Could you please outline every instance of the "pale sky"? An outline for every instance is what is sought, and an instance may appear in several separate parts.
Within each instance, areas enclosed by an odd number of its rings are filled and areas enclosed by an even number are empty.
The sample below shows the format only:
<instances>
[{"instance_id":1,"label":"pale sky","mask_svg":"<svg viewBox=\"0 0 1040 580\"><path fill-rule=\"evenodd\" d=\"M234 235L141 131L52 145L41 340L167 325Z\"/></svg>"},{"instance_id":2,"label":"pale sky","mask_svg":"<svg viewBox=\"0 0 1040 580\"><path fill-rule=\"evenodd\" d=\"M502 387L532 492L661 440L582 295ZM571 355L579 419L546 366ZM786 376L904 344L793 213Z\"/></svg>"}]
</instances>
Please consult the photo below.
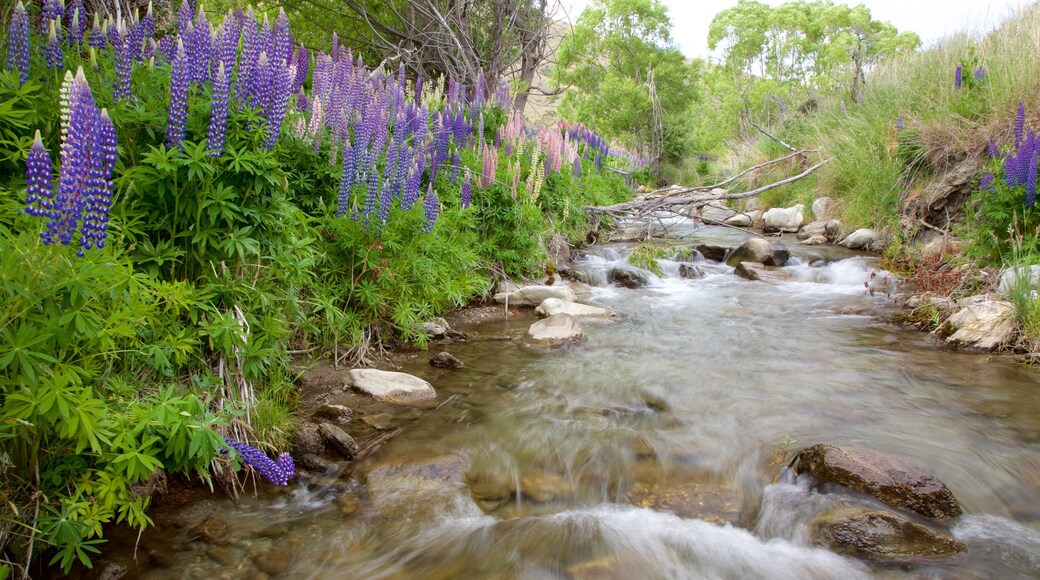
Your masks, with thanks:
<instances>
[{"instance_id":1,"label":"pale sky","mask_svg":"<svg viewBox=\"0 0 1040 580\"><path fill-rule=\"evenodd\" d=\"M869 8L874 19L890 22L901 31L906 30L915 32L921 37L925 47L933 45L945 37L961 31L973 31L984 32L991 30L1016 9L1033 3L1038 0L845 0L846 5L864 4ZM706 43L709 23L717 12L736 5L738 0L661 0L668 8L673 24L673 37L685 55L693 57L702 57L710 55ZM574 21L589 0L561 0ZM761 0L770 5L781 5L784 0Z\"/></svg>"}]
</instances>

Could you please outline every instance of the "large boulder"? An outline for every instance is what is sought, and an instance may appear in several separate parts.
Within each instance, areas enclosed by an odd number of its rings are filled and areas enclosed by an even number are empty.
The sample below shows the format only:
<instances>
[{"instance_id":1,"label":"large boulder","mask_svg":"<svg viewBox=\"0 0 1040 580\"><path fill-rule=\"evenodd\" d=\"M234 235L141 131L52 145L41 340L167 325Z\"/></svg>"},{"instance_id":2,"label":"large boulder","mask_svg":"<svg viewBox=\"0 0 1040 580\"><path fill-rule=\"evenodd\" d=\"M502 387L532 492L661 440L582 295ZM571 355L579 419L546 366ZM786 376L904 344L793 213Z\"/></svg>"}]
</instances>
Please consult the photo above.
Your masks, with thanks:
<instances>
[{"instance_id":1,"label":"large boulder","mask_svg":"<svg viewBox=\"0 0 1040 580\"><path fill-rule=\"evenodd\" d=\"M555 285L551 286L526 286L508 293L504 292L496 294L494 298L496 302L507 303L511 306L525 306L536 307L548 298L575 301L576 297L572 289L564 285Z\"/></svg>"},{"instance_id":2,"label":"large boulder","mask_svg":"<svg viewBox=\"0 0 1040 580\"><path fill-rule=\"evenodd\" d=\"M952 492L940 481L933 476L899 458L870 449L819 444L802 450L797 457L797 469L799 473L809 473L820 484L837 484L872 496L885 503L933 518L955 517L961 515L962 510Z\"/></svg>"},{"instance_id":3,"label":"large boulder","mask_svg":"<svg viewBox=\"0 0 1040 580\"><path fill-rule=\"evenodd\" d=\"M371 369L351 369L350 375L354 388L373 397L378 400L395 403L412 403L436 399L436 392L428 382L420 378L404 373Z\"/></svg>"},{"instance_id":4,"label":"large boulder","mask_svg":"<svg viewBox=\"0 0 1040 580\"><path fill-rule=\"evenodd\" d=\"M632 289L636 289L646 287L650 282L650 276L646 272L639 270L621 267L617 267L611 269L608 273L608 280L621 286ZM574 298L568 300L574 301Z\"/></svg>"},{"instance_id":5,"label":"large boulder","mask_svg":"<svg viewBox=\"0 0 1040 580\"><path fill-rule=\"evenodd\" d=\"M548 317L531 325L527 333L528 340L537 344L553 346L583 339L583 332L580 324L570 314L558 314Z\"/></svg>"},{"instance_id":6,"label":"large boulder","mask_svg":"<svg viewBox=\"0 0 1040 580\"><path fill-rule=\"evenodd\" d=\"M842 225L839 220L828 220L826 221L815 221L805 226L798 232L797 237L800 240L806 240L813 237L820 236L824 236L830 241L837 239L841 231Z\"/></svg>"},{"instance_id":7,"label":"large boulder","mask_svg":"<svg viewBox=\"0 0 1040 580\"><path fill-rule=\"evenodd\" d=\"M861 228L853 232L844 238L839 244L851 249L862 250L869 250L874 249L877 245L879 237L878 233L874 230L865 228Z\"/></svg>"},{"instance_id":8,"label":"large boulder","mask_svg":"<svg viewBox=\"0 0 1040 580\"><path fill-rule=\"evenodd\" d=\"M762 217L763 221L763 230L766 232L782 232L793 233L798 231L804 225L804 204L799 204L789 208L772 208L765 212Z\"/></svg>"},{"instance_id":9,"label":"large boulder","mask_svg":"<svg viewBox=\"0 0 1040 580\"><path fill-rule=\"evenodd\" d=\"M612 320L616 315L613 311L603 308L578 303L569 301L550 298L546 300L534 310L541 317L549 317L558 314L567 314L577 319L585 319Z\"/></svg>"},{"instance_id":10,"label":"large boulder","mask_svg":"<svg viewBox=\"0 0 1040 580\"><path fill-rule=\"evenodd\" d=\"M869 510L853 507L842 507L819 515L811 522L812 531L817 541L837 551L848 552L870 557L916 557L948 554L966 551L966 546L961 542L943 533L894 513L880 510Z\"/></svg>"},{"instance_id":11,"label":"large boulder","mask_svg":"<svg viewBox=\"0 0 1040 580\"><path fill-rule=\"evenodd\" d=\"M748 211L736 214L725 221L724 224L729 226L747 228L753 227L760 222L762 213L757 210L752 211Z\"/></svg>"},{"instance_id":12,"label":"large boulder","mask_svg":"<svg viewBox=\"0 0 1040 580\"><path fill-rule=\"evenodd\" d=\"M733 248L714 244L699 244L693 248L707 260L718 262L722 262L726 256Z\"/></svg>"},{"instance_id":13,"label":"large boulder","mask_svg":"<svg viewBox=\"0 0 1040 580\"><path fill-rule=\"evenodd\" d=\"M1005 295L1010 295L1016 288L1019 284L1020 278L1028 280L1027 285L1032 287L1031 290L1035 292L1038 285L1040 285L1040 265L1031 265L1026 268L1009 268L1002 271L1000 276L1000 280L998 286L998 291Z\"/></svg>"},{"instance_id":14,"label":"large boulder","mask_svg":"<svg viewBox=\"0 0 1040 580\"><path fill-rule=\"evenodd\" d=\"M725 263L731 266L735 266L742 262L756 262L772 266L782 266L790 258L790 252L782 243L774 242L758 237L751 237L729 255Z\"/></svg>"},{"instance_id":15,"label":"large boulder","mask_svg":"<svg viewBox=\"0 0 1040 580\"><path fill-rule=\"evenodd\" d=\"M987 351L994 350L1013 341L1016 335L1018 326L1015 306L1011 302L1000 300L991 300L984 296L968 302L964 307L947 319L946 323L955 331L946 339L950 342L969 348Z\"/></svg>"}]
</instances>

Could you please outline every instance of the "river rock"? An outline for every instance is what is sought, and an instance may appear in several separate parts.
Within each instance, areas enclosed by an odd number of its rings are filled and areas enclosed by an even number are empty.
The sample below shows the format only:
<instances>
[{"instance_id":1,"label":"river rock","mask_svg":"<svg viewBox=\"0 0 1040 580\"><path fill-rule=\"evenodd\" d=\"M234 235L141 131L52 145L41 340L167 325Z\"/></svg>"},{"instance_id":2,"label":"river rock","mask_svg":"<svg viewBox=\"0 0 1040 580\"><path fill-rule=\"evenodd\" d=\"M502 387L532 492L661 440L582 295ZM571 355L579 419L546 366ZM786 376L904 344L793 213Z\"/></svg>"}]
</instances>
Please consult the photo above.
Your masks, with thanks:
<instances>
[{"instance_id":1,"label":"river rock","mask_svg":"<svg viewBox=\"0 0 1040 580\"><path fill-rule=\"evenodd\" d=\"M679 265L679 274L681 278L688 279L699 279L705 277L706 274L703 268L699 265L687 263L683 263Z\"/></svg>"},{"instance_id":2,"label":"river rock","mask_svg":"<svg viewBox=\"0 0 1040 580\"><path fill-rule=\"evenodd\" d=\"M394 422L394 417L388 413L380 413L373 415L367 415L361 418L363 422L377 430L382 431L386 430L392 427Z\"/></svg>"},{"instance_id":3,"label":"river rock","mask_svg":"<svg viewBox=\"0 0 1040 580\"><path fill-rule=\"evenodd\" d=\"M572 315L564 314L557 314L546 318L531 325L527 333L527 338L534 343L553 346L583 339L583 332L581 326Z\"/></svg>"},{"instance_id":4,"label":"river rock","mask_svg":"<svg viewBox=\"0 0 1040 580\"><path fill-rule=\"evenodd\" d=\"M864 250L871 250L877 245L878 237L878 233L872 229L862 228L853 232L844 238L839 244L851 249Z\"/></svg>"},{"instance_id":5,"label":"river rock","mask_svg":"<svg viewBox=\"0 0 1040 580\"><path fill-rule=\"evenodd\" d=\"M423 331L431 338L436 339L440 339L445 337L450 329L450 327L446 320L442 318L437 318L432 321L424 322L422 325Z\"/></svg>"},{"instance_id":6,"label":"river rock","mask_svg":"<svg viewBox=\"0 0 1040 580\"><path fill-rule=\"evenodd\" d=\"M634 506L665 512L669 512L684 518L696 518L718 524L736 524L739 518L739 510L740 502L735 488L726 484L695 481L669 483L662 482L637 482L627 491L626 500Z\"/></svg>"},{"instance_id":7,"label":"river rock","mask_svg":"<svg viewBox=\"0 0 1040 580\"><path fill-rule=\"evenodd\" d=\"M465 460L457 455L447 454L430 457L415 454L395 457L370 469L364 478L370 490L377 492L390 488L413 489L457 490L465 487Z\"/></svg>"},{"instance_id":8,"label":"river rock","mask_svg":"<svg viewBox=\"0 0 1040 580\"><path fill-rule=\"evenodd\" d=\"M335 423L346 423L351 421L352 417L352 410L346 406L340 405L323 405L312 413L312 419L319 421L325 421Z\"/></svg>"},{"instance_id":9,"label":"river rock","mask_svg":"<svg viewBox=\"0 0 1040 580\"><path fill-rule=\"evenodd\" d=\"M773 266L781 266L790 258L790 252L782 243L774 242L758 237L749 238L730 254L726 261L727 264L734 267L741 262L756 262Z\"/></svg>"},{"instance_id":10,"label":"river rock","mask_svg":"<svg viewBox=\"0 0 1040 580\"><path fill-rule=\"evenodd\" d=\"M722 224L737 214L736 210L728 207L721 201L713 201L708 203L700 208L700 216L703 222L707 224Z\"/></svg>"},{"instance_id":11,"label":"river rock","mask_svg":"<svg viewBox=\"0 0 1040 580\"><path fill-rule=\"evenodd\" d=\"M614 312L607 309L573 302L551 298L546 300L534 310L541 317L549 317L558 314L567 314L577 319L587 319L612 320L616 315Z\"/></svg>"},{"instance_id":12,"label":"river rock","mask_svg":"<svg viewBox=\"0 0 1040 580\"><path fill-rule=\"evenodd\" d=\"M552 286L527 286L508 293L502 293L496 294L494 298L496 302L503 303L507 303L511 306L526 306L535 307L541 304L545 300L549 298L555 298L563 300L575 301L576 297L572 289L564 285L554 285Z\"/></svg>"},{"instance_id":13,"label":"river rock","mask_svg":"<svg viewBox=\"0 0 1040 580\"><path fill-rule=\"evenodd\" d=\"M351 369L350 374L354 387L378 400L395 403L412 403L436 399L436 392L428 382L420 378L404 373L371 369Z\"/></svg>"},{"instance_id":14,"label":"river rock","mask_svg":"<svg viewBox=\"0 0 1040 580\"><path fill-rule=\"evenodd\" d=\"M998 286L998 291L1005 295L1010 295L1015 288L1019 284L1020 270L1023 278L1028 278L1028 284L1033 287L1033 292L1036 293L1036 286L1040 285L1040 265L1031 265L1026 268L1019 269L1013 268L1006 269L1001 272L1000 279Z\"/></svg>"},{"instance_id":15,"label":"river rock","mask_svg":"<svg viewBox=\"0 0 1040 580\"><path fill-rule=\"evenodd\" d=\"M772 208L765 212L762 217L763 221L763 231L768 232L784 232L793 233L798 231L804 225L804 204L799 204L789 208Z\"/></svg>"},{"instance_id":16,"label":"river rock","mask_svg":"<svg viewBox=\"0 0 1040 580\"><path fill-rule=\"evenodd\" d=\"M737 276L753 281L780 282L790 278L790 274L780 269L766 267L764 264L756 262L741 262L735 267L734 272Z\"/></svg>"},{"instance_id":17,"label":"river rock","mask_svg":"<svg viewBox=\"0 0 1040 580\"><path fill-rule=\"evenodd\" d=\"M231 543L230 532L229 526L222 520L216 516L209 516L198 525L193 531L193 535L198 538L209 543L219 546L225 546Z\"/></svg>"},{"instance_id":18,"label":"river rock","mask_svg":"<svg viewBox=\"0 0 1040 580\"><path fill-rule=\"evenodd\" d=\"M824 220L828 215L829 210L833 207L833 199L829 197L821 197L814 200L811 207L812 214L816 220Z\"/></svg>"},{"instance_id":19,"label":"river rock","mask_svg":"<svg viewBox=\"0 0 1040 580\"><path fill-rule=\"evenodd\" d=\"M636 289L646 287L650 282L650 278L648 274L642 271L628 268L622 268L612 268L608 273L608 280L621 286L632 289Z\"/></svg>"},{"instance_id":20,"label":"river rock","mask_svg":"<svg viewBox=\"0 0 1040 580\"><path fill-rule=\"evenodd\" d=\"M833 483L870 495L890 505L906 509L925 516L937 518L955 517L961 515L962 510L952 493L944 484L933 476L897 457L869 449L818 444L802 450L797 459L799 472L811 474L820 484Z\"/></svg>"},{"instance_id":21,"label":"river rock","mask_svg":"<svg viewBox=\"0 0 1040 580\"><path fill-rule=\"evenodd\" d=\"M705 259L717 262L722 262L726 256L733 248L714 244L699 244L693 248L702 255Z\"/></svg>"},{"instance_id":22,"label":"river rock","mask_svg":"<svg viewBox=\"0 0 1040 580\"><path fill-rule=\"evenodd\" d=\"M453 369L460 369L465 367L464 363L449 353L445 352L439 352L429 360L430 365L436 368Z\"/></svg>"},{"instance_id":23,"label":"river rock","mask_svg":"<svg viewBox=\"0 0 1040 580\"><path fill-rule=\"evenodd\" d=\"M309 453L303 454L294 454L296 465L305 470L318 473L323 473L328 471L335 465L330 461L318 455Z\"/></svg>"},{"instance_id":24,"label":"river rock","mask_svg":"<svg viewBox=\"0 0 1040 580\"><path fill-rule=\"evenodd\" d=\"M852 552L863 556L900 557L932 556L966 551L966 546L958 540L924 525L913 522L902 516L888 511L869 510L853 507L842 507L816 516L811 525L816 540L839 552Z\"/></svg>"},{"instance_id":25,"label":"river rock","mask_svg":"<svg viewBox=\"0 0 1040 580\"><path fill-rule=\"evenodd\" d=\"M832 241L838 238L840 234L842 225L839 220L828 220L824 221L815 221L802 228L797 234L797 239L804 240L817 236L825 236L828 241Z\"/></svg>"},{"instance_id":26,"label":"river rock","mask_svg":"<svg viewBox=\"0 0 1040 580\"><path fill-rule=\"evenodd\" d=\"M333 450L345 459L352 459L357 456L360 449L358 445L354 439L339 427L329 423L322 423L319 427L319 431L324 439Z\"/></svg>"},{"instance_id":27,"label":"river rock","mask_svg":"<svg viewBox=\"0 0 1040 580\"><path fill-rule=\"evenodd\" d=\"M325 445L317 426L310 423L303 423L295 435L291 443L294 454L301 455L307 454L320 455L324 454L325 450Z\"/></svg>"},{"instance_id":28,"label":"river rock","mask_svg":"<svg viewBox=\"0 0 1040 580\"><path fill-rule=\"evenodd\" d=\"M948 318L946 323L956 331L947 338L949 342L976 349L990 351L1012 342L1016 335L1018 325L1015 306L1011 302L1000 300L987 300L970 303Z\"/></svg>"},{"instance_id":29,"label":"river rock","mask_svg":"<svg viewBox=\"0 0 1040 580\"><path fill-rule=\"evenodd\" d=\"M823 235L816 235L801 241L800 244L808 246L817 246L827 244L829 241L827 237Z\"/></svg>"},{"instance_id":30,"label":"river rock","mask_svg":"<svg viewBox=\"0 0 1040 580\"><path fill-rule=\"evenodd\" d=\"M542 503L572 497L575 493L576 487L573 481L566 477L557 473L542 471L524 473L521 479L521 494L534 501Z\"/></svg>"}]
</instances>

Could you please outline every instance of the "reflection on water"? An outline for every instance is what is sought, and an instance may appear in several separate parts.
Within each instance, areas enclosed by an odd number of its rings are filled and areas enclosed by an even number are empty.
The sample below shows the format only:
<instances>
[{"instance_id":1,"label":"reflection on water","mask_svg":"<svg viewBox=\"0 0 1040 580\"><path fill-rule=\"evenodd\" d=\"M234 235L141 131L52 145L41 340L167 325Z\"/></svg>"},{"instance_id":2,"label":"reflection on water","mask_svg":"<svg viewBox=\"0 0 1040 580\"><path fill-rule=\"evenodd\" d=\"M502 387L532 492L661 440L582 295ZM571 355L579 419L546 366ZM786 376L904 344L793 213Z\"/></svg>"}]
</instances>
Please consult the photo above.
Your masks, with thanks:
<instances>
[{"instance_id":1,"label":"reflection on water","mask_svg":"<svg viewBox=\"0 0 1040 580\"><path fill-rule=\"evenodd\" d=\"M462 371L441 371L419 363L405 370L431 380L445 404L427 414L365 461L349 480L312 481L274 498L246 498L238 507L210 498L189 508L218 514L234 529L227 546L217 547L189 538L186 512L173 515L165 530L183 552L146 572L148 577L285 575L319 578L448 578L471 577L594 578L852 578L861 576L1026 577L1040 573L1040 389L1037 372L996 358L937 349L928 337L899 330L862 314L883 311L892 299L865 289L875 283L870 259L856 257L813 268L805 262L787 268L791 280L776 284L741 280L726 266L707 265L704 279L655 278L646 290L594 287L587 301L619 312L616 323L586 323L584 343L555 352L529 347L519 340L533 317L486 323L477 331L514 337L513 341L456 343L446 348L467 364ZM968 555L896 568L866 564L809 546L808 520L833 500L810 491L804 482L773 483L772 451L789 436L795 448L819 442L863 446L899 455L934 473L951 488L967 512L952 532L970 547ZM405 478L363 476L405 457L436 466ZM603 270L620 258L624 245L585 260L582 267Z\"/></svg>"}]
</instances>

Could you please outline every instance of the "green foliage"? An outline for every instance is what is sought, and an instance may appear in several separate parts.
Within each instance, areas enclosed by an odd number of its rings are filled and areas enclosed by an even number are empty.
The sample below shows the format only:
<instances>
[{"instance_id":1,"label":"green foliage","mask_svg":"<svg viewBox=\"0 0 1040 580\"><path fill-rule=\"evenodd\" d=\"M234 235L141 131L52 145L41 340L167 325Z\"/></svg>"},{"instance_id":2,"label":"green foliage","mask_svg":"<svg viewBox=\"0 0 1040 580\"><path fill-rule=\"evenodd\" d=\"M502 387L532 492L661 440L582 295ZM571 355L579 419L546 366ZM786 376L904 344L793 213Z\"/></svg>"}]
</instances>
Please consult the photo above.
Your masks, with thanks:
<instances>
[{"instance_id":1,"label":"green foliage","mask_svg":"<svg viewBox=\"0 0 1040 580\"><path fill-rule=\"evenodd\" d=\"M627 259L633 265L637 267L651 272L660 277L664 277L665 274L658 260L666 258L675 253L668 248L659 244L643 243L637 246L632 252Z\"/></svg>"},{"instance_id":2,"label":"green foliage","mask_svg":"<svg viewBox=\"0 0 1040 580\"><path fill-rule=\"evenodd\" d=\"M670 21L665 7L657 0L595 0L578 18L573 32L561 41L554 76L561 85L573 85L574 89L565 93L560 112L566 117L580 119L641 154L659 154L667 161L678 161L688 152L688 109L697 98L695 79L698 64L689 64L672 42ZM656 107L651 90L651 77L659 103ZM660 116L660 133L652 120Z\"/></svg>"}]
</instances>

